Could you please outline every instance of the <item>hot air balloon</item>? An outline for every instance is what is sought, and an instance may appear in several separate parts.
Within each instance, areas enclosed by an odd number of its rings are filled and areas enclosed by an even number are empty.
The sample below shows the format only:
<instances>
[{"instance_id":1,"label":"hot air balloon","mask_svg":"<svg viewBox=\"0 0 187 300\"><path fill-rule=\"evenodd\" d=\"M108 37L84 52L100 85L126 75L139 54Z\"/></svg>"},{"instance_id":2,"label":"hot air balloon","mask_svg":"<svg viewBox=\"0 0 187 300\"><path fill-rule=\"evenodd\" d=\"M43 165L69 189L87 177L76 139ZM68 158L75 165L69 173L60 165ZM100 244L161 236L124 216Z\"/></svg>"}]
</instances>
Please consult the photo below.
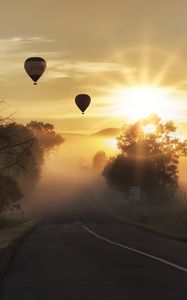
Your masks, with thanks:
<instances>
[{"instance_id":1,"label":"hot air balloon","mask_svg":"<svg viewBox=\"0 0 187 300\"><path fill-rule=\"evenodd\" d=\"M85 94L80 94L76 96L75 101L75 102L78 107L82 112L83 115L85 111L90 104L91 100L91 97L89 95Z\"/></svg>"},{"instance_id":2,"label":"hot air balloon","mask_svg":"<svg viewBox=\"0 0 187 300\"><path fill-rule=\"evenodd\" d=\"M46 68L46 62L43 58L39 57L31 57L25 60L24 67L26 72L31 78L34 82L34 85L36 85L38 80L42 75L44 72Z\"/></svg>"}]
</instances>

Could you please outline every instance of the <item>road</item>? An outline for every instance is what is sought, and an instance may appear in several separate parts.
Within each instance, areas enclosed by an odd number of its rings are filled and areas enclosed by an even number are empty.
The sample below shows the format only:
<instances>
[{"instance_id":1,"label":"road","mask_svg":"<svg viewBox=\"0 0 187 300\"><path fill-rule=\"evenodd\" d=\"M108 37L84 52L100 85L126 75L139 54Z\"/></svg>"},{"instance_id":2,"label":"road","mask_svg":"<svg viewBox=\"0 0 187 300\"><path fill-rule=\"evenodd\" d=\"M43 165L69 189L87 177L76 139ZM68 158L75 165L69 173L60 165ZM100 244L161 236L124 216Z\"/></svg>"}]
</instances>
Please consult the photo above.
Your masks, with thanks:
<instances>
[{"instance_id":1,"label":"road","mask_svg":"<svg viewBox=\"0 0 187 300\"><path fill-rule=\"evenodd\" d=\"M97 212L76 216L74 215L48 219L41 223L38 227L24 242L12 263L0 289L0 300L6 300L96 300L168 300L187 300L187 244L163 238L125 224L120 223L108 216ZM123 246L140 251L152 257L148 257L121 246ZM181 266L184 270L176 269ZM173 263L172 267L166 263ZM159 258L164 261L156 260Z\"/></svg>"}]
</instances>

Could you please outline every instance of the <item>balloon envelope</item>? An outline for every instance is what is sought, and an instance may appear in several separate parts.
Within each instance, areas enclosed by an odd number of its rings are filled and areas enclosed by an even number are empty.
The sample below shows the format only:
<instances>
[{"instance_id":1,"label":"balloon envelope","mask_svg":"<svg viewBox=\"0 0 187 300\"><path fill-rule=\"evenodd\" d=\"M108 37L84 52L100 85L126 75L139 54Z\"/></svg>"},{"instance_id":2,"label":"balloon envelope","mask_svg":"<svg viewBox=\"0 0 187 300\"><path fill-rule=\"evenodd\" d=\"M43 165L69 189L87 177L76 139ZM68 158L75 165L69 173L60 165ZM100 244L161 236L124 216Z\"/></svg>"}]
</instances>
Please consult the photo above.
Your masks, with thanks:
<instances>
[{"instance_id":1,"label":"balloon envelope","mask_svg":"<svg viewBox=\"0 0 187 300\"><path fill-rule=\"evenodd\" d=\"M89 95L85 94L80 94L76 96L75 101L75 102L78 107L82 112L83 114L87 108L90 104L91 100L91 97Z\"/></svg>"},{"instance_id":2,"label":"balloon envelope","mask_svg":"<svg viewBox=\"0 0 187 300\"><path fill-rule=\"evenodd\" d=\"M26 72L31 78L34 82L34 84L37 84L38 79L41 77L44 72L46 68L46 62L43 58L39 57L31 57L27 59L26 60L24 64L25 70Z\"/></svg>"}]
</instances>

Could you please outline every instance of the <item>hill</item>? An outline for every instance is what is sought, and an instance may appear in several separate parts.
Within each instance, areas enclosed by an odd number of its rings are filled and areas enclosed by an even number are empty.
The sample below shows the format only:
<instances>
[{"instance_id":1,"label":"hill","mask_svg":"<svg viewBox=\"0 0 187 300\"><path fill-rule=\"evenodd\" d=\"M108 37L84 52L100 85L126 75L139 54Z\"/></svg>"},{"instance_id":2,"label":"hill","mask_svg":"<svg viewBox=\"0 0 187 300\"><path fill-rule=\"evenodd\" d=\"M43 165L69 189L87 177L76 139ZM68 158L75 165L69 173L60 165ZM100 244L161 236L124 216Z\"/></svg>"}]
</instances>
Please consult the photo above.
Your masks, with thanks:
<instances>
[{"instance_id":1,"label":"hill","mask_svg":"<svg viewBox=\"0 0 187 300\"><path fill-rule=\"evenodd\" d=\"M121 132L122 131L118 128L108 128L101 130L95 133L88 135L90 134L86 134L77 132L78 133L74 132L65 132L59 134L63 136L64 137L68 136L72 136L79 137L77 136L84 137L114 137L118 136Z\"/></svg>"},{"instance_id":2,"label":"hill","mask_svg":"<svg viewBox=\"0 0 187 300\"><path fill-rule=\"evenodd\" d=\"M108 137L115 137L119 135L121 133L121 129L117 128L108 128L101 130L93 134L92 136Z\"/></svg>"}]
</instances>

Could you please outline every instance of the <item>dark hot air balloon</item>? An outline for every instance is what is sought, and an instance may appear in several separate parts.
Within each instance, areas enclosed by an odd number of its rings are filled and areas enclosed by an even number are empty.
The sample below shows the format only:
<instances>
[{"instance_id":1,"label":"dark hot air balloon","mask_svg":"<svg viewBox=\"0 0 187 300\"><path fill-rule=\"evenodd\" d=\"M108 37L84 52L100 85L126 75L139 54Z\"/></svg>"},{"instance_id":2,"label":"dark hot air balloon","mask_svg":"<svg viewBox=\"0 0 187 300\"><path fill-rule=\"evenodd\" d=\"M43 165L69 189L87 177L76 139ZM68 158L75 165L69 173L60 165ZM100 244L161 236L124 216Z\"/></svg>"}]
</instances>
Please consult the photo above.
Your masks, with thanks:
<instances>
[{"instance_id":1,"label":"dark hot air balloon","mask_svg":"<svg viewBox=\"0 0 187 300\"><path fill-rule=\"evenodd\" d=\"M25 60L24 67L26 72L31 78L34 82L34 85L36 85L38 80L42 75L44 72L46 68L46 62L43 58L39 57L31 57Z\"/></svg>"},{"instance_id":2,"label":"dark hot air balloon","mask_svg":"<svg viewBox=\"0 0 187 300\"><path fill-rule=\"evenodd\" d=\"M85 94L80 94L76 96L75 101L75 102L78 107L82 112L83 115L86 109L87 109L90 104L91 100L91 97L89 95Z\"/></svg>"}]
</instances>

